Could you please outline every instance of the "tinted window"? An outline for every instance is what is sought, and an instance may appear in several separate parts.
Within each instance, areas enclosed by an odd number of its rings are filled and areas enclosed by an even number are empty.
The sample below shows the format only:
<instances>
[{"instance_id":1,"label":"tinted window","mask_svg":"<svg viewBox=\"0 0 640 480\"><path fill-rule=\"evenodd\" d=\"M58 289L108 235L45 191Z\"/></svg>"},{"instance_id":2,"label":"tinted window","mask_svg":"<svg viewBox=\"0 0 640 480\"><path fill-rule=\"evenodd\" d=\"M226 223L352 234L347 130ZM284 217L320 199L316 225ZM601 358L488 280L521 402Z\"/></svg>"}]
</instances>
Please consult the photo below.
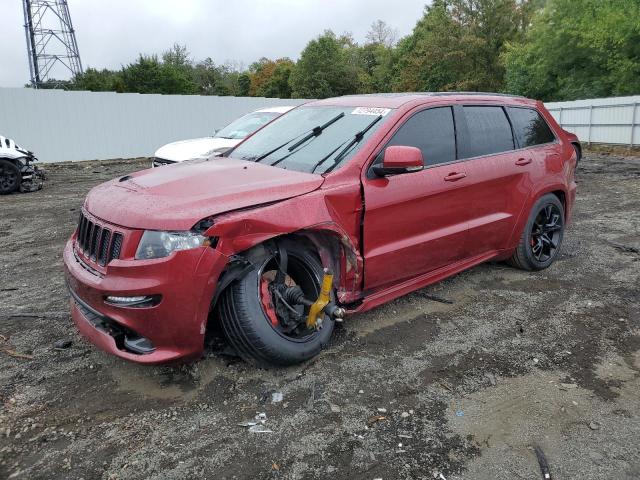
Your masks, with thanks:
<instances>
[{"instance_id":1,"label":"tinted window","mask_svg":"<svg viewBox=\"0 0 640 480\"><path fill-rule=\"evenodd\" d=\"M463 107L467 123L469 135L468 144L466 149L467 157L472 157L513 150L514 146L512 133L510 124L502 107L484 106L466 106Z\"/></svg>"},{"instance_id":2,"label":"tinted window","mask_svg":"<svg viewBox=\"0 0 640 480\"><path fill-rule=\"evenodd\" d=\"M515 135L520 147L525 147L553 142L555 138L552 132L545 121L535 109L509 107L508 109L513 125Z\"/></svg>"},{"instance_id":3,"label":"tinted window","mask_svg":"<svg viewBox=\"0 0 640 480\"><path fill-rule=\"evenodd\" d=\"M387 146L396 145L419 147L423 154L425 165L432 165L452 161L456 159L455 134L452 111L451 107L440 107L424 110L412 116L394 135Z\"/></svg>"}]
</instances>

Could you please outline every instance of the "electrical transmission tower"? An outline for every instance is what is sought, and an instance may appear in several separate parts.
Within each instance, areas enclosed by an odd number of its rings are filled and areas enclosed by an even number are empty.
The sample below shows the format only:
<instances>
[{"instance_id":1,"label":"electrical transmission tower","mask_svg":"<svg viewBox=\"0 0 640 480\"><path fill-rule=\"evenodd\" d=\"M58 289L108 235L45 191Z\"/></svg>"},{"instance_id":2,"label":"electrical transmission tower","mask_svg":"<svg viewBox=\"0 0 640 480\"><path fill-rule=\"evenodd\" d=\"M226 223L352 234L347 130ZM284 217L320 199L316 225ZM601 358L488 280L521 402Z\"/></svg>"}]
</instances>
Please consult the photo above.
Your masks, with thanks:
<instances>
[{"instance_id":1,"label":"electrical transmission tower","mask_svg":"<svg viewBox=\"0 0 640 480\"><path fill-rule=\"evenodd\" d=\"M70 73L72 77L83 72L79 52L67 2L66 0L22 0L25 20L25 29L29 63L30 69L31 83L34 88L38 88L53 80L67 77Z\"/></svg>"}]
</instances>

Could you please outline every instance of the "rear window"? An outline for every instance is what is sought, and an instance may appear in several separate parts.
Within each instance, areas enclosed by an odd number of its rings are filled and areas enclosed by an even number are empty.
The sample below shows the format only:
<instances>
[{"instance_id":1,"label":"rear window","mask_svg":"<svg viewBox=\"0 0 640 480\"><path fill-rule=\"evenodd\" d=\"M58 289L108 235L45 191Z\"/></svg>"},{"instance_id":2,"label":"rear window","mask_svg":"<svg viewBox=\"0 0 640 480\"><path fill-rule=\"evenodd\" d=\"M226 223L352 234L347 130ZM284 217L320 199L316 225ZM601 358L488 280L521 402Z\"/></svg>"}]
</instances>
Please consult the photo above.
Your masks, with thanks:
<instances>
[{"instance_id":1,"label":"rear window","mask_svg":"<svg viewBox=\"0 0 640 480\"><path fill-rule=\"evenodd\" d=\"M521 148L553 142L555 138L551 130L546 122L542 117L535 109L525 108L508 107L508 112L513 124L513 127L517 142Z\"/></svg>"},{"instance_id":2,"label":"rear window","mask_svg":"<svg viewBox=\"0 0 640 480\"><path fill-rule=\"evenodd\" d=\"M494 106L464 106L463 108L467 122L469 137L469 143L466 147L465 151L468 157L473 157L508 151L514 149L514 142L510 124L502 107Z\"/></svg>"},{"instance_id":3,"label":"rear window","mask_svg":"<svg viewBox=\"0 0 640 480\"><path fill-rule=\"evenodd\" d=\"M415 114L402 125L387 145L388 146L394 145L411 146L419 148L423 154L425 165L432 165L449 162L456 159L455 131L452 111L451 107L439 107L424 110Z\"/></svg>"}]
</instances>

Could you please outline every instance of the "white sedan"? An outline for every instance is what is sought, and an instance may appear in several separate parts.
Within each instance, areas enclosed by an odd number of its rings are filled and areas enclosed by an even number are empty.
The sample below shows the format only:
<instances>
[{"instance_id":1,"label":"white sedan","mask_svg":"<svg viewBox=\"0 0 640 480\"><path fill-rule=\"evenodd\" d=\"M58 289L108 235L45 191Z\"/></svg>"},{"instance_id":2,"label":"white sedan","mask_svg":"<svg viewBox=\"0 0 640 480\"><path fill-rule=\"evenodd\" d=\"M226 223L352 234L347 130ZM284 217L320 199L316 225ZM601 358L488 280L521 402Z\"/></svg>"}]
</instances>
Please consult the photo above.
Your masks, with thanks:
<instances>
[{"instance_id":1,"label":"white sedan","mask_svg":"<svg viewBox=\"0 0 640 480\"><path fill-rule=\"evenodd\" d=\"M172 142L159 148L154 155L152 166L155 167L193 159L207 158L213 155L218 155L233 147L260 128L295 107L291 106L279 106L261 109L243 116L216 132L213 136Z\"/></svg>"}]
</instances>

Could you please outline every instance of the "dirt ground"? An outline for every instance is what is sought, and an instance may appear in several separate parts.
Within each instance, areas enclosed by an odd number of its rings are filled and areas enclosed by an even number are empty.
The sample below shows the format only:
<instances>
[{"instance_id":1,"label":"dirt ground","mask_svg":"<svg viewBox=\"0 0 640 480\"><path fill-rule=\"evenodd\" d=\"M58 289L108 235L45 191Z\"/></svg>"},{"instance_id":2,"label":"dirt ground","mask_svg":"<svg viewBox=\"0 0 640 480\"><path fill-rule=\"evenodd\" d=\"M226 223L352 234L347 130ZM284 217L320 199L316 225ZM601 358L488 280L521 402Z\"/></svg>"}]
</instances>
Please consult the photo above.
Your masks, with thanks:
<instances>
[{"instance_id":1,"label":"dirt ground","mask_svg":"<svg viewBox=\"0 0 640 480\"><path fill-rule=\"evenodd\" d=\"M100 162L50 166L50 179L42 192L0 197L0 478L39 479L234 479L542 479L533 446L539 446L546 456L554 479L638 479L640 470L640 158L593 153L584 157L579 170L579 192L573 226L568 230L560 259L546 271L531 274L499 264L483 265L377 309L348 319L336 332L331 346L312 362L293 368L262 371L215 352L189 367L143 367L103 354L78 336L71 321L62 272L62 246L74 228L82 199L93 185L144 166L140 161ZM267 433L255 433L237 424L250 419L265 412ZM73 346L64 350L53 349L55 340L70 339Z\"/></svg>"}]
</instances>

